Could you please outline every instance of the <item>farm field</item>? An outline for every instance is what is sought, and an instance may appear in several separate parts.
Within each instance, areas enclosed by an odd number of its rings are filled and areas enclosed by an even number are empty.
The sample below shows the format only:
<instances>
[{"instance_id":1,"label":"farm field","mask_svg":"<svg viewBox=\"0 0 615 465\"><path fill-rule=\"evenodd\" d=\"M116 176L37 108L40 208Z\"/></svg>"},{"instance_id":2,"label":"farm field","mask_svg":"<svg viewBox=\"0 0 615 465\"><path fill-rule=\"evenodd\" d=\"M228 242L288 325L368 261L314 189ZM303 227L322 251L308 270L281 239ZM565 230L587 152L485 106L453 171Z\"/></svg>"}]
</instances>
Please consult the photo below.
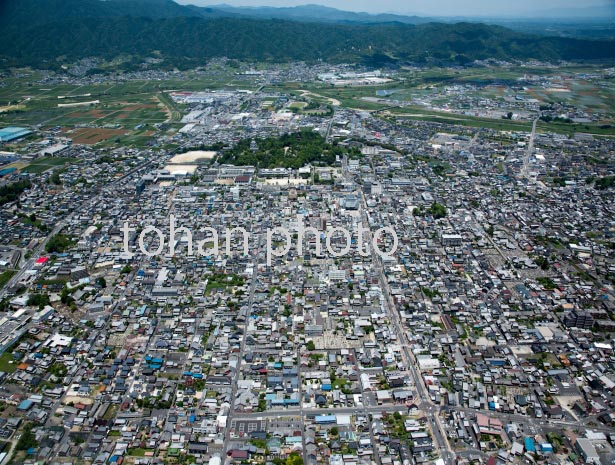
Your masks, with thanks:
<instances>
[{"instance_id":1,"label":"farm field","mask_svg":"<svg viewBox=\"0 0 615 465\"><path fill-rule=\"evenodd\" d=\"M322 82L292 82L261 86L258 77L236 75L232 69L221 67L207 71L189 71L181 78L170 72L165 79L123 81L102 76L95 82L84 85L64 83L46 83L40 73L25 70L21 77L9 76L0 88L0 127L10 125L57 130L79 144L110 148L122 146L144 148L151 144L154 136L162 131L176 132L181 126L181 117L188 112L187 107L170 99L169 91L197 91L235 88L285 93L300 100L291 104L290 109L305 114L321 114L326 107L347 108L369 112L379 117L408 119L505 130L528 131L531 124L528 114L522 114L520 119L502 119L501 114L506 112L506 105L521 101L535 102L536 109L540 105L568 105L598 117L594 121L567 123L561 121L539 122L538 132L549 131L570 135L576 132L585 132L600 136L615 136L615 83L608 79L601 79L593 67L541 68L524 68L519 66L497 67L408 69L397 70L391 83L375 86L338 87ZM78 104L93 101L99 104L58 108L59 104ZM549 85L538 85L545 76L550 80ZM321 105L322 109L311 109L314 104Z\"/></svg>"},{"instance_id":2,"label":"farm field","mask_svg":"<svg viewBox=\"0 0 615 465\"><path fill-rule=\"evenodd\" d=\"M257 85L249 80L237 77L230 71L224 69L206 76L201 72L188 72L189 79L174 78L171 72L168 79L156 80L116 81L110 78L100 78L100 82L84 85L36 82L43 77L39 72L24 70L21 78L11 76L5 79L0 89L0 127L12 125L39 128L58 128L76 143L89 145L114 146L117 139L125 146L145 147L157 130L156 124L179 122L185 111L182 105L172 101L167 92L173 90L195 90L230 88L256 90ZM100 103L87 105L80 104L96 101ZM67 104L76 106L57 106Z\"/></svg>"},{"instance_id":3,"label":"farm field","mask_svg":"<svg viewBox=\"0 0 615 465\"><path fill-rule=\"evenodd\" d=\"M266 90L285 92L296 97L303 97L318 103L330 103L333 99L342 107L368 111L384 116L396 116L400 118L496 129L528 131L532 124L528 116L519 120L502 119L507 104L513 104L518 101L535 102L536 111L540 105L567 105L596 116L598 121L569 123L563 122L538 122L538 132L554 132L569 135L579 131L600 136L615 136L615 101L611 98L615 91L615 83L608 79L599 79L593 67L547 68L533 68L529 71L522 67L511 66L504 68L471 68L455 70L446 68L403 70L397 74L394 82L379 86L338 87L320 82L308 84L290 83L267 87ZM551 79L552 83L546 86L538 83L544 78ZM494 110L483 111L487 102ZM481 110L474 116L475 109ZM448 88L456 89L449 93Z\"/></svg>"},{"instance_id":4,"label":"farm field","mask_svg":"<svg viewBox=\"0 0 615 465\"><path fill-rule=\"evenodd\" d=\"M39 174L48 170L54 168L77 162L77 159L73 158L63 157L41 157L29 163L26 167L22 169L22 172L30 173Z\"/></svg>"}]
</instances>

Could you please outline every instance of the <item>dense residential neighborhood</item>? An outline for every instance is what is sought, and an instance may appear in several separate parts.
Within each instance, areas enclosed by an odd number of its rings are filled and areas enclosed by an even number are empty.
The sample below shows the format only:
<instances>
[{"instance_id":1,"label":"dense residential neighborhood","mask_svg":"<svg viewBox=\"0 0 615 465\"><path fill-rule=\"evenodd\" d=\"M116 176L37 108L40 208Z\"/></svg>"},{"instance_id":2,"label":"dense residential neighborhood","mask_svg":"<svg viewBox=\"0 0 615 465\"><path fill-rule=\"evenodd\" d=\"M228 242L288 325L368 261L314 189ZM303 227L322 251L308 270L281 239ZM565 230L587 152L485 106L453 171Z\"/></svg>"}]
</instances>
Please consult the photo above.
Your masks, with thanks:
<instances>
[{"instance_id":1,"label":"dense residential neighborhood","mask_svg":"<svg viewBox=\"0 0 615 465\"><path fill-rule=\"evenodd\" d=\"M77 122L69 128L45 124L7 129L2 135L0 237L1 316L0 323L0 463L177 464L395 465L426 464L611 464L615 459L615 204L612 190L614 138L536 130L540 118L560 115L589 122L601 119L569 104L541 108L535 98L476 99L474 84L446 85L408 99L391 98L384 109L355 108L311 91L290 92L266 87L280 82L325 83L333 88L380 86L399 78L392 71L301 64L237 72L238 85L220 89L172 90L161 95L171 120L149 125L143 146L102 145L86 136L104 130L112 138L127 137L117 128ZM409 104L443 109L443 97L451 113L525 122L527 130L488 128L406 118ZM35 85L92 85L101 75L81 73L78 68L65 75L43 74ZM119 81L183 79L175 73L147 71L123 74ZM564 86L563 78L533 76L530 67L511 95L533 80L545 87ZM387 97L379 88L367 103ZM99 104L89 104L78 112L96 112Z\"/></svg>"}]
</instances>

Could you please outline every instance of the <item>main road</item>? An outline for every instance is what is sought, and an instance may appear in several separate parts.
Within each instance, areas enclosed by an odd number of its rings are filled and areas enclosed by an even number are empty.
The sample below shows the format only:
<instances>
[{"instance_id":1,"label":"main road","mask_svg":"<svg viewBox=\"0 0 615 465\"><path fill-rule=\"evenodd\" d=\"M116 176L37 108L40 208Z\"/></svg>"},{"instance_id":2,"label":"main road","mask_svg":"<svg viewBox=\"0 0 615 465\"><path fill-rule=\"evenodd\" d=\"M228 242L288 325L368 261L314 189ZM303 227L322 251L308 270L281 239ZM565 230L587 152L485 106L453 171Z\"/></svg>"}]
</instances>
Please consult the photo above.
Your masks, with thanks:
<instances>
[{"instance_id":1,"label":"main road","mask_svg":"<svg viewBox=\"0 0 615 465\"><path fill-rule=\"evenodd\" d=\"M246 309L242 315L245 321L238 359L231 387L231 397L229 411L227 418L224 446L227 453L231 446L231 439L230 434L232 421L237 419L236 412L234 408L238 390L238 385L241 374L241 367L245 352L245 347L247 335L248 320L254 304L254 299L258 277L259 252L262 250L263 234L258 234L258 244L254 251L254 255L253 270Z\"/></svg>"},{"instance_id":2,"label":"main road","mask_svg":"<svg viewBox=\"0 0 615 465\"><path fill-rule=\"evenodd\" d=\"M455 465L455 456L452 452L439 417L439 407L432 402L418 370L416 358L408 349L407 338L400 322L399 313L392 299L392 294L384 270L381 257L372 250L372 259L374 267L379 279L384 300L386 313L393 325L400 345L403 362L410 372L417 390L419 399L419 405L423 404L423 408L426 412L430 427L434 435L436 445L446 465ZM360 211L362 224L368 234L367 243L372 243L373 238L367 216L367 207L365 196L361 193Z\"/></svg>"},{"instance_id":3,"label":"main road","mask_svg":"<svg viewBox=\"0 0 615 465\"><path fill-rule=\"evenodd\" d=\"M528 178L529 162L530 157L533 153L535 137L537 124L539 118L535 118L533 122L532 129L530 136L530 140L529 140L527 149L523 159L523 165L521 169L520 175L524 178Z\"/></svg>"}]
</instances>

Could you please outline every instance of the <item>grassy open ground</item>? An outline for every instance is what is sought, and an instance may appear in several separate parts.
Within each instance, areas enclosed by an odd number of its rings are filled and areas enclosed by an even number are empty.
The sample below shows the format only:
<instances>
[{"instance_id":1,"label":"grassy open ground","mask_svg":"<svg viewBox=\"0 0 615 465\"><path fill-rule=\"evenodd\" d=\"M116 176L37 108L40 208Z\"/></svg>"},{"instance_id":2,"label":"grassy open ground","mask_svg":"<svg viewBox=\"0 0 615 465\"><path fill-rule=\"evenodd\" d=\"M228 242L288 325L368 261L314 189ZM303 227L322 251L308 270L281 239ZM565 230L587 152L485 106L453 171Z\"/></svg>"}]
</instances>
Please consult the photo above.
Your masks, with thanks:
<instances>
[{"instance_id":1,"label":"grassy open ground","mask_svg":"<svg viewBox=\"0 0 615 465\"><path fill-rule=\"evenodd\" d=\"M28 166L22 169L22 172L39 174L50 169L66 165L67 164L75 163L78 160L74 158L60 157L42 157L35 160L28 164Z\"/></svg>"},{"instance_id":2,"label":"grassy open ground","mask_svg":"<svg viewBox=\"0 0 615 465\"><path fill-rule=\"evenodd\" d=\"M11 270L6 270L0 273L0 288L2 288L5 284L9 282L9 280L13 277L16 272L17 271Z\"/></svg>"},{"instance_id":3,"label":"grassy open ground","mask_svg":"<svg viewBox=\"0 0 615 465\"><path fill-rule=\"evenodd\" d=\"M0 371L7 373L12 373L17 369L17 365L14 361L12 354L9 352L5 352L0 355Z\"/></svg>"}]
</instances>

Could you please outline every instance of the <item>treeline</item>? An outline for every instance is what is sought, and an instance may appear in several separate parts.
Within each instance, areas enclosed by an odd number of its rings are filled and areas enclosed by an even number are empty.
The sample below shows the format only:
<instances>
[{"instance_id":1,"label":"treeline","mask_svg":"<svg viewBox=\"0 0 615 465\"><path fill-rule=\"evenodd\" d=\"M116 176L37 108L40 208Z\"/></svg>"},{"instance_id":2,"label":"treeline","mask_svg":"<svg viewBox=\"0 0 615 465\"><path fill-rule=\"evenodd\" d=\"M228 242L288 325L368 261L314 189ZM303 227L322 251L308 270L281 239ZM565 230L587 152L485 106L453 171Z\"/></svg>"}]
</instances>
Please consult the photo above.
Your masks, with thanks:
<instances>
[{"instance_id":1,"label":"treeline","mask_svg":"<svg viewBox=\"0 0 615 465\"><path fill-rule=\"evenodd\" d=\"M544 115L539 117L539 119L548 123L551 122L556 122L567 123L569 124L574 122L571 118L557 117L553 117L549 115Z\"/></svg>"},{"instance_id":2,"label":"treeline","mask_svg":"<svg viewBox=\"0 0 615 465\"><path fill-rule=\"evenodd\" d=\"M31 183L28 179L16 182L0 187L0 206L14 201L18 199L21 194L27 189L31 187Z\"/></svg>"},{"instance_id":3,"label":"treeline","mask_svg":"<svg viewBox=\"0 0 615 465\"><path fill-rule=\"evenodd\" d=\"M433 23L417 25L393 23L379 24L358 24L306 23L284 20L271 20L224 16L213 11L209 13L158 0L149 9L147 1L103 2L96 0L7 0L0 8L0 39L3 47L0 52L5 65L18 64L57 66L59 56L67 60L96 56L109 59L127 55L143 57L158 56L184 66L202 64L203 60L223 56L235 59L265 61L312 61L361 62L375 66L408 62L423 63L442 61L463 64L476 59L498 58L508 60L533 58L542 60L579 59L606 59L615 57L615 42L607 40L594 41L557 37L538 37L517 33L503 27L468 23L447 24ZM116 5L131 5L121 8Z\"/></svg>"},{"instance_id":4,"label":"treeline","mask_svg":"<svg viewBox=\"0 0 615 465\"><path fill-rule=\"evenodd\" d=\"M50 238L45 247L46 251L49 253L63 253L76 243L67 236L63 234L58 234Z\"/></svg>"},{"instance_id":5,"label":"treeline","mask_svg":"<svg viewBox=\"0 0 615 465\"><path fill-rule=\"evenodd\" d=\"M596 189L603 190L611 188L615 186L615 176L607 176L596 179L594 185Z\"/></svg>"},{"instance_id":6,"label":"treeline","mask_svg":"<svg viewBox=\"0 0 615 465\"><path fill-rule=\"evenodd\" d=\"M436 202L433 202L431 206L427 209L423 206L413 208L413 216L418 217L432 216L435 219L439 219L443 218L447 216L447 208L443 205Z\"/></svg>"},{"instance_id":7,"label":"treeline","mask_svg":"<svg viewBox=\"0 0 615 465\"><path fill-rule=\"evenodd\" d=\"M287 134L281 136L255 140L257 149L251 150L251 139L244 139L231 149L223 152L218 158L219 163L238 165L253 165L259 168L273 168L277 167L297 169L308 164L330 166L334 164L337 156L342 156L348 151L344 147L326 142L324 137L315 132L305 130L299 132Z\"/></svg>"}]
</instances>

